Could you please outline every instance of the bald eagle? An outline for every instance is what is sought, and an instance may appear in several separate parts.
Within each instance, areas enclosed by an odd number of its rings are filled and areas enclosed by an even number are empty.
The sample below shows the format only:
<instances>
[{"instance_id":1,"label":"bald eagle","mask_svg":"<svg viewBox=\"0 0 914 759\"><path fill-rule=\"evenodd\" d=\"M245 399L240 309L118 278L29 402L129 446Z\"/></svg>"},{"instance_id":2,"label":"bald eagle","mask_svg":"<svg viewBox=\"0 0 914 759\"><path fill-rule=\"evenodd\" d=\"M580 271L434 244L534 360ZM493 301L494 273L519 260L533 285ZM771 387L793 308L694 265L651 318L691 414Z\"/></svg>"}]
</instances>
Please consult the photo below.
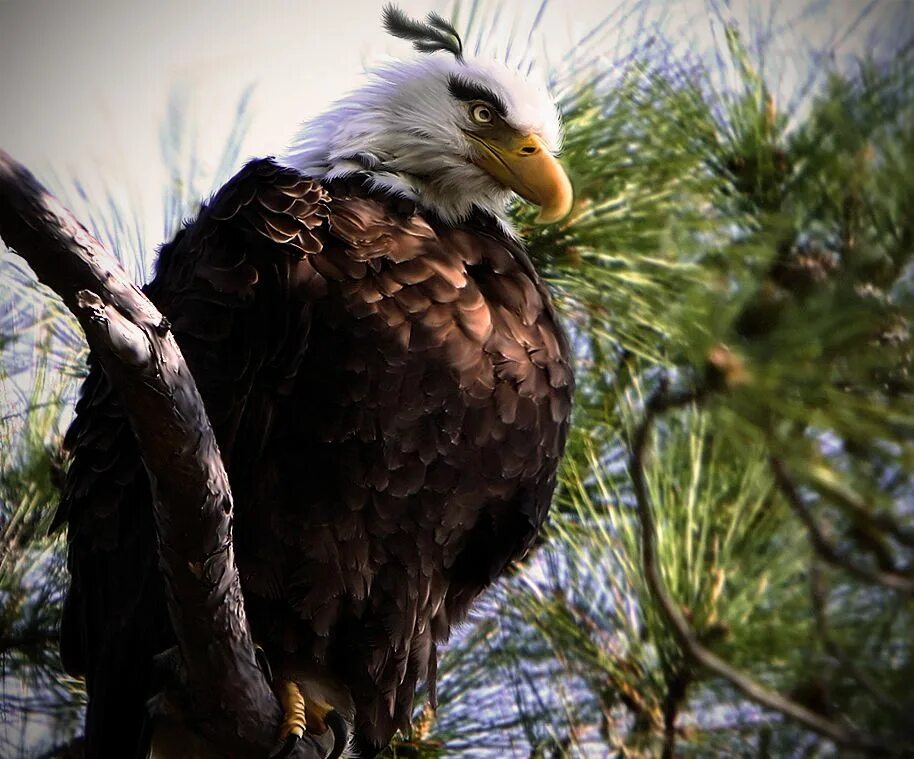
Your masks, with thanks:
<instances>
[{"instance_id":1,"label":"bald eagle","mask_svg":"<svg viewBox=\"0 0 914 759\"><path fill-rule=\"evenodd\" d=\"M413 42L420 55L375 69L365 84L305 126L284 156L250 161L160 253L155 274L145 290L169 320L199 388L223 456L235 498L234 546L250 623L286 713L282 738L333 733L327 755L339 756L347 734L361 756L374 756L409 722L417 687L424 683L434 706L437 650L482 591L530 548L547 514L568 427L573 390L570 350L549 296L505 214L513 193L541 207L540 220L553 223L570 212L571 184L557 159L562 127L549 94L499 63L467 59L455 29L434 13L421 23L388 6L383 17L388 31ZM122 406L99 365L93 359L66 442L72 457L57 521L68 524L70 582L62 627L61 655L69 672L86 676L89 699L85 721L88 757L147 756L151 730L147 702L156 690L156 656L174 645L160 576L148 478Z\"/></svg>"}]
</instances>

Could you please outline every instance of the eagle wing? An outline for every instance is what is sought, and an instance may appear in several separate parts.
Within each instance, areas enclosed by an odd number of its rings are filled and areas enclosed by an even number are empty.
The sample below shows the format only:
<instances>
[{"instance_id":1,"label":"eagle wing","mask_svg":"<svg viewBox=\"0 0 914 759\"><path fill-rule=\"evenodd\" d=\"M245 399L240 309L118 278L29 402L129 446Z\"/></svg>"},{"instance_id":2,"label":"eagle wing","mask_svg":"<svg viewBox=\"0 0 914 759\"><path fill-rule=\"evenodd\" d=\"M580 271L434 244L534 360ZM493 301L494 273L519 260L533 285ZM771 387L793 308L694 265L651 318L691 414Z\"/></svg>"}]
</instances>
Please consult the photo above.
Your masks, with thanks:
<instances>
[{"instance_id":1,"label":"eagle wing","mask_svg":"<svg viewBox=\"0 0 914 759\"><path fill-rule=\"evenodd\" d=\"M273 404L286 379L293 376L306 348L312 298L324 285L308 258L321 250L327 195L319 183L264 159L247 164L202 210L197 220L161 250L155 278L145 289L170 322L203 397L226 465L231 470L258 457L269 429ZM61 654L67 671L85 676L90 699L86 720L87 756L130 756L134 746L145 756L142 738L154 656L174 644L157 559L149 484L137 445L118 398L97 362L93 359L77 405L77 415L64 440L72 458L55 524L68 523L70 584L61 625Z\"/></svg>"}]
</instances>

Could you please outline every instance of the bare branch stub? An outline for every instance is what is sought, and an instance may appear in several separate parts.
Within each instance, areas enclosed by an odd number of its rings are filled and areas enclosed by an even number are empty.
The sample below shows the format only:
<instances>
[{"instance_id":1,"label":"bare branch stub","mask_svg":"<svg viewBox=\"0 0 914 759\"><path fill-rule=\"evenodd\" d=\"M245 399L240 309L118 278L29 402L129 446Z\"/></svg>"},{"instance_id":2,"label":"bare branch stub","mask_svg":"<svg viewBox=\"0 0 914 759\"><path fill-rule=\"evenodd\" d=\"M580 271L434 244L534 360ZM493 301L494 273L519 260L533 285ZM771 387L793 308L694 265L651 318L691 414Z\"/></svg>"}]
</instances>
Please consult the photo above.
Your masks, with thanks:
<instances>
[{"instance_id":1,"label":"bare branch stub","mask_svg":"<svg viewBox=\"0 0 914 759\"><path fill-rule=\"evenodd\" d=\"M279 705L256 661L232 546L232 496L220 453L195 382L163 317L113 257L24 167L0 150L0 235L7 246L27 261L42 282L56 292L79 320L90 344L119 393L140 446L151 483L162 571L166 581L169 611L178 643L195 723L216 745L231 746L232 756L264 756L275 741L281 716ZM304 747L296 756L320 756Z\"/></svg>"}]
</instances>

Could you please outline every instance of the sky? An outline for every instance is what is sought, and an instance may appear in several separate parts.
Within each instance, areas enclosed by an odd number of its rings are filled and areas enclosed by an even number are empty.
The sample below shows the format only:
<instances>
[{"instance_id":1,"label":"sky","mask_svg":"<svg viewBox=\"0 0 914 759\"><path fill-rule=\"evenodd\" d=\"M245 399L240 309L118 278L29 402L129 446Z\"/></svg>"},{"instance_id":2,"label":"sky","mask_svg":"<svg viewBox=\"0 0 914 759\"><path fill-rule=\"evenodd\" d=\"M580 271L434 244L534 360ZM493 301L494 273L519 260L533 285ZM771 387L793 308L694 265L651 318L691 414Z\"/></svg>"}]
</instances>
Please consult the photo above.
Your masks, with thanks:
<instances>
[{"instance_id":1,"label":"sky","mask_svg":"<svg viewBox=\"0 0 914 759\"><path fill-rule=\"evenodd\" d=\"M190 117L200 128L198 152L203 160L214 160L228 131L240 93L253 83L252 122L245 144L245 155L275 154L287 143L301 122L318 113L342 93L356 86L366 66L388 54L410 55L408 44L386 36L380 29L380 0L336 0L332 2L230 2L206 0L141 2L61 2L48 0L0 2L0 101L4 115L0 121L0 145L40 174L44 168L83 177L91 187L93 177L136 186L146 201L145 213L153 213L160 197L162 163L157 134L166 113L169 97L180 90L190 104ZM547 10L554 51L565 51L573 39L583 36L605 11L603 2L572 3L555 0ZM448 11L449 3L404 1L400 5L415 16L434 8ZM511 15L531 19L538 7L536 2L507 3ZM156 192L147 191L158 180Z\"/></svg>"}]
</instances>

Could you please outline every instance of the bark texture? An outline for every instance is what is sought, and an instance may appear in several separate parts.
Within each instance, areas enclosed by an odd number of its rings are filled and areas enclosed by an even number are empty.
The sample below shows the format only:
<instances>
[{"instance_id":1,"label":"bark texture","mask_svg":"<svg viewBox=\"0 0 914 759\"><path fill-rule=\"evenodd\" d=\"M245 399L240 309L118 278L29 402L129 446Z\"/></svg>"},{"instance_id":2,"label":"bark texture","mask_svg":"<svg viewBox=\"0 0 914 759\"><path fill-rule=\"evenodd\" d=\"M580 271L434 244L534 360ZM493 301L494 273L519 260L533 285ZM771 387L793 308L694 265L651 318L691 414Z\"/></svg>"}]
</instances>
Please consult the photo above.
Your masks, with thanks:
<instances>
[{"instance_id":1,"label":"bark texture","mask_svg":"<svg viewBox=\"0 0 914 759\"><path fill-rule=\"evenodd\" d=\"M281 715L279 706L261 669L257 665L232 546L232 497L226 472L200 395L165 319L127 275L114 257L22 166L0 150L0 239L31 266L40 281L56 292L81 323L89 343L123 400L151 482L160 563L167 589L169 613L177 639L192 722L215 744L230 747L232 756L264 756L275 742ZM302 744L295 756L321 756L310 744Z\"/></svg>"}]
</instances>

